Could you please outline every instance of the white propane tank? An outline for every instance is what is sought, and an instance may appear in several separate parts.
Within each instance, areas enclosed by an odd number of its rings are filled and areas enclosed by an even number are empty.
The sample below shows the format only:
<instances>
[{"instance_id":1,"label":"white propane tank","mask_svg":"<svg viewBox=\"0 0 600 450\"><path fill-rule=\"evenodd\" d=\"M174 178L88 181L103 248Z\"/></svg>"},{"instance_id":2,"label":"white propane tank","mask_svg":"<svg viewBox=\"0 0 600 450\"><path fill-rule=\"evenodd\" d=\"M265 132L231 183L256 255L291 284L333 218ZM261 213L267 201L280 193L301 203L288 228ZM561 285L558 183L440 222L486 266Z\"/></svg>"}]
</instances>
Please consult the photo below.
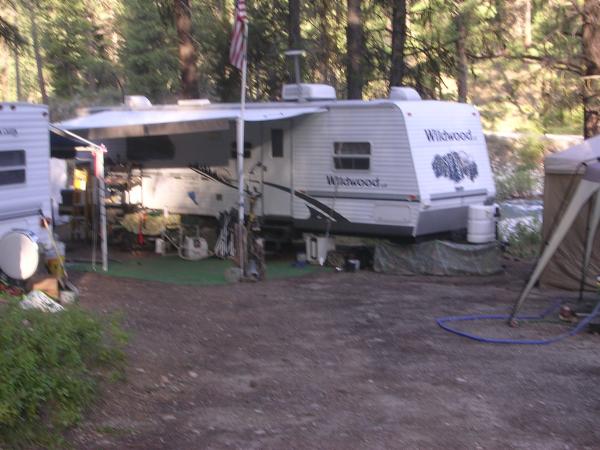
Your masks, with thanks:
<instances>
[{"instance_id":1,"label":"white propane tank","mask_svg":"<svg viewBox=\"0 0 600 450\"><path fill-rule=\"evenodd\" d=\"M34 233L27 230L14 230L5 234L0 240L0 269L11 278L18 280L25 280L29 278L36 272L39 261L39 253L38 238Z\"/></svg>"},{"instance_id":2,"label":"white propane tank","mask_svg":"<svg viewBox=\"0 0 600 450\"><path fill-rule=\"evenodd\" d=\"M497 216L496 214L498 206L494 204L495 205L470 205L468 213L467 241L476 244L492 242L496 240L496 222Z\"/></svg>"}]
</instances>

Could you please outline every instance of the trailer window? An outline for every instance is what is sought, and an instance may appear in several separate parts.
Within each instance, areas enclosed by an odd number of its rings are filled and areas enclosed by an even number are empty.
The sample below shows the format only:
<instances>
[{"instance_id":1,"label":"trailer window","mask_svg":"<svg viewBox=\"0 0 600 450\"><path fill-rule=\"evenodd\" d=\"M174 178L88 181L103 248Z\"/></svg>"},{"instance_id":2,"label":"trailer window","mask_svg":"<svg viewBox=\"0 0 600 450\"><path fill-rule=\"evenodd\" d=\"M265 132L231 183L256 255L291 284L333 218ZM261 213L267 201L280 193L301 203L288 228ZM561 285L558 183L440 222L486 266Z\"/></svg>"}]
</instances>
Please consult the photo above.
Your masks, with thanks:
<instances>
[{"instance_id":1,"label":"trailer window","mask_svg":"<svg viewBox=\"0 0 600 450\"><path fill-rule=\"evenodd\" d=\"M175 146L169 135L157 135L155 136L132 137L126 138L126 154L128 159L139 162L143 161L158 160L173 160L175 157Z\"/></svg>"},{"instance_id":2,"label":"trailer window","mask_svg":"<svg viewBox=\"0 0 600 450\"><path fill-rule=\"evenodd\" d=\"M271 129L271 138L272 158L281 158L284 156L283 141L283 129Z\"/></svg>"},{"instance_id":3,"label":"trailer window","mask_svg":"<svg viewBox=\"0 0 600 450\"><path fill-rule=\"evenodd\" d=\"M334 157L333 155L335 169L350 170L370 170L370 163L371 145L367 142L335 142L334 145Z\"/></svg>"},{"instance_id":4,"label":"trailer window","mask_svg":"<svg viewBox=\"0 0 600 450\"><path fill-rule=\"evenodd\" d=\"M251 157L251 151L252 145L250 142L246 141L244 143L244 158L247 159ZM237 159L237 141L236 143L235 141L231 143L231 147L230 158L233 159Z\"/></svg>"},{"instance_id":5,"label":"trailer window","mask_svg":"<svg viewBox=\"0 0 600 450\"><path fill-rule=\"evenodd\" d=\"M26 180L26 172L25 168L26 164L25 150L11 150L9 151L0 151L0 185L24 184Z\"/></svg>"}]
</instances>

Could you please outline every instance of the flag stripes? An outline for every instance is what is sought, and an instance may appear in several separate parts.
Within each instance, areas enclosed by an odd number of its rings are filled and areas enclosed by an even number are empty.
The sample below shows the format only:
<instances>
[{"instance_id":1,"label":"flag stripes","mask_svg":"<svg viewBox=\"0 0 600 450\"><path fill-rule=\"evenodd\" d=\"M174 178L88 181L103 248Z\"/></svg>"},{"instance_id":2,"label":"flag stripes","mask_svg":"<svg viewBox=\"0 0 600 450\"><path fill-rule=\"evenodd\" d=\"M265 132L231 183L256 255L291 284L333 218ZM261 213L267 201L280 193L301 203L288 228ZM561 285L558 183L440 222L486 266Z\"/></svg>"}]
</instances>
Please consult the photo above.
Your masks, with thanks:
<instances>
[{"instance_id":1,"label":"flag stripes","mask_svg":"<svg viewBox=\"0 0 600 450\"><path fill-rule=\"evenodd\" d=\"M246 8L245 0L237 0L236 4L234 25L229 56L230 62L232 65L242 71L246 50L245 33L245 29L247 21Z\"/></svg>"}]
</instances>

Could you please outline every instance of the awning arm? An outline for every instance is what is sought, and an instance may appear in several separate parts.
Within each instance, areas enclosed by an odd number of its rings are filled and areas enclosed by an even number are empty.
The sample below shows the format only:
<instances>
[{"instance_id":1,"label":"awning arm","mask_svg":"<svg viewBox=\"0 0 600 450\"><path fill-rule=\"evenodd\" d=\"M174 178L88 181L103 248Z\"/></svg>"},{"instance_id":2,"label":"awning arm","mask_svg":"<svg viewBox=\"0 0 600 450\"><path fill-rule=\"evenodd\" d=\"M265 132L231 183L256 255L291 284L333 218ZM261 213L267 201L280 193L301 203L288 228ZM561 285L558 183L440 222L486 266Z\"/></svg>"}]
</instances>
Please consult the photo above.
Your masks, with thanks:
<instances>
[{"instance_id":1,"label":"awning arm","mask_svg":"<svg viewBox=\"0 0 600 450\"><path fill-rule=\"evenodd\" d=\"M98 150L104 150L102 147L86 139L72 132L56 126L52 124L49 124L50 129L58 134L62 134L70 137L84 144L89 147L92 147Z\"/></svg>"}]
</instances>

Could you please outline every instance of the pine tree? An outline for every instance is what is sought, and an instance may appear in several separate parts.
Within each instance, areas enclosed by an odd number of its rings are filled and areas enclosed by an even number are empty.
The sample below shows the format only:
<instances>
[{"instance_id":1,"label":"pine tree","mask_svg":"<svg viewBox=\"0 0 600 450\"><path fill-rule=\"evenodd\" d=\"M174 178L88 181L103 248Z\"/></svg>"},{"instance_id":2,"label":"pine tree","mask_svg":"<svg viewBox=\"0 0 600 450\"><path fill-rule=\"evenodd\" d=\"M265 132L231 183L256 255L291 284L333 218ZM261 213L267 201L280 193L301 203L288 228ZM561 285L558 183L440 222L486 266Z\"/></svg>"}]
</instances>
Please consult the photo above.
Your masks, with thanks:
<instances>
[{"instance_id":1,"label":"pine tree","mask_svg":"<svg viewBox=\"0 0 600 450\"><path fill-rule=\"evenodd\" d=\"M125 76L127 93L145 95L153 101L159 102L167 99L179 90L179 79L177 51L177 39L175 29L164 22L155 3L144 0L124 0L124 9L119 21L123 43L119 53Z\"/></svg>"}]
</instances>

